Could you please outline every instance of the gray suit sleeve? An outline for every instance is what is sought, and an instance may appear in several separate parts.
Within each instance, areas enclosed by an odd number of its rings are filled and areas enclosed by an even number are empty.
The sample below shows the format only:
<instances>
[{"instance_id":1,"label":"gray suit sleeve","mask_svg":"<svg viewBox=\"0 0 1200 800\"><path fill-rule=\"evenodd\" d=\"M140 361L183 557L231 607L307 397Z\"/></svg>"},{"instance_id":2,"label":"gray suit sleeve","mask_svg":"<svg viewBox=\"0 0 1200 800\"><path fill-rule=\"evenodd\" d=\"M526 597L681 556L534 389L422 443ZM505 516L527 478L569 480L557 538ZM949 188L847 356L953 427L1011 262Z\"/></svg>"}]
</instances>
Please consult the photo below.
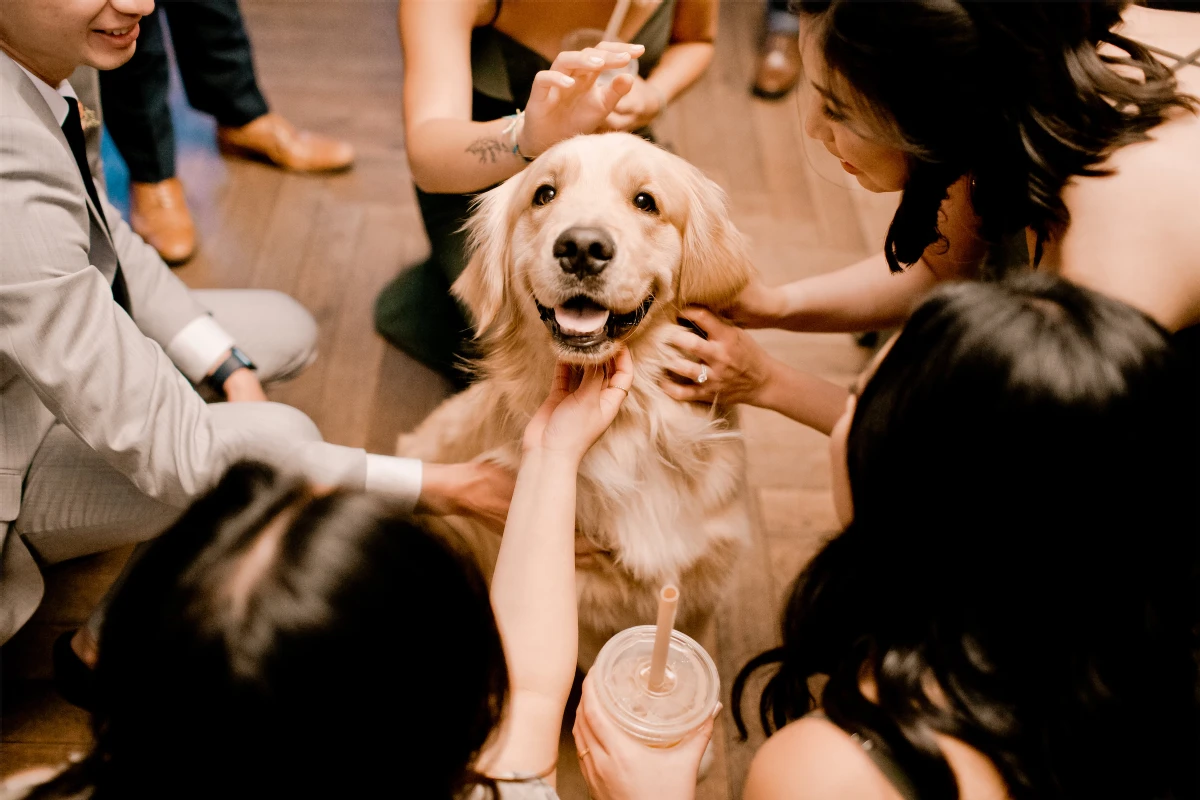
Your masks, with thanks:
<instances>
[{"instance_id":1,"label":"gray suit sleeve","mask_svg":"<svg viewBox=\"0 0 1200 800\"><path fill-rule=\"evenodd\" d=\"M86 140L89 165L100 197L113 241L130 289L135 321L143 332L165 349L170 345L176 334L197 317L209 312L195 299L180 280L166 268L157 253L134 233L107 196L100 150L101 132L98 127L87 132ZM70 82L81 103L96 114L99 120L103 120L98 75L93 67L81 66L71 75Z\"/></svg>"},{"instance_id":2,"label":"gray suit sleeve","mask_svg":"<svg viewBox=\"0 0 1200 800\"><path fill-rule=\"evenodd\" d=\"M155 250L135 234L116 208L112 205L103 189L97 186L115 248L128 284L135 322L144 334L166 348L184 327L199 316L209 313L194 297L183 282L172 273Z\"/></svg>"},{"instance_id":3,"label":"gray suit sleeve","mask_svg":"<svg viewBox=\"0 0 1200 800\"><path fill-rule=\"evenodd\" d=\"M62 145L48 130L29 120L6 118L0 134L0 356L34 391L54 416L149 496L179 507L215 483L228 465L241 458L254 458L289 469L301 468L314 479L359 487L365 483L366 452L315 441L296 441L252 429L226 429L215 425L206 405L164 353L116 304L104 276L89 263L88 215L79 178ZM134 303L165 299L164 310L198 307L161 262L142 253L127 265ZM152 312L150 325L159 335L176 325ZM117 238L127 253L139 253L123 226Z\"/></svg>"}]
</instances>

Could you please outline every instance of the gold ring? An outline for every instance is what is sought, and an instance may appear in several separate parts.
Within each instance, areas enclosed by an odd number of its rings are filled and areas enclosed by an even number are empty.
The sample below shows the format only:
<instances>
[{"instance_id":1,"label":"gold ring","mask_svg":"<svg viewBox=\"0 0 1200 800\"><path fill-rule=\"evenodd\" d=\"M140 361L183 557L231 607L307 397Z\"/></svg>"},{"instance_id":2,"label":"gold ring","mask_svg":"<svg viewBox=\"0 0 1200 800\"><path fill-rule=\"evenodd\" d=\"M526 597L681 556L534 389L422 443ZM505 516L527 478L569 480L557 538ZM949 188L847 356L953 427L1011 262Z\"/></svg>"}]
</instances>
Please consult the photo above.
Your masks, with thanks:
<instances>
[{"instance_id":1,"label":"gold ring","mask_svg":"<svg viewBox=\"0 0 1200 800\"><path fill-rule=\"evenodd\" d=\"M578 757L581 759L585 758L590 752L589 748L578 752Z\"/></svg>"}]
</instances>

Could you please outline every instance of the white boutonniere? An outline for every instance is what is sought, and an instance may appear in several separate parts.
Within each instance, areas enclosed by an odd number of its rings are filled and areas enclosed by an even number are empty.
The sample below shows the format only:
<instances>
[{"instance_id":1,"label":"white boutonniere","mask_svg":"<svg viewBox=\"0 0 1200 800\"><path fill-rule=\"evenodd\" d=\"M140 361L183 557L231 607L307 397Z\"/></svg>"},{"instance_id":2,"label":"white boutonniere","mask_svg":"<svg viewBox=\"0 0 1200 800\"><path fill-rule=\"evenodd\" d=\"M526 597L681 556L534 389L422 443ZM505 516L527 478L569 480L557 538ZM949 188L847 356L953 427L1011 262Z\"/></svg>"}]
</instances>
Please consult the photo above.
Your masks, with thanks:
<instances>
[{"instance_id":1,"label":"white boutonniere","mask_svg":"<svg viewBox=\"0 0 1200 800\"><path fill-rule=\"evenodd\" d=\"M94 111L81 103L79 103L83 132L87 133L100 128L101 122L99 115Z\"/></svg>"}]
</instances>

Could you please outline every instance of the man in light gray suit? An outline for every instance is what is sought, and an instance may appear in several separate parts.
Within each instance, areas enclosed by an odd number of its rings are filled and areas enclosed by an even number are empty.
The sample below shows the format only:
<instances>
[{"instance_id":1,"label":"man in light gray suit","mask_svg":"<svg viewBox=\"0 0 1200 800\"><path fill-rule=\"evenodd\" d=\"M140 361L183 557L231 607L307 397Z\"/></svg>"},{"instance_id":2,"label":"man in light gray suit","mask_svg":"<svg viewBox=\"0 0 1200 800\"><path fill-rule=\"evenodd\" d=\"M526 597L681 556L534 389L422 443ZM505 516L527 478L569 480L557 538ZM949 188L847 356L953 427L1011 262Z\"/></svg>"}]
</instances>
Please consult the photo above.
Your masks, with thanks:
<instances>
[{"instance_id":1,"label":"man in light gray suit","mask_svg":"<svg viewBox=\"0 0 1200 800\"><path fill-rule=\"evenodd\" d=\"M189 291L120 217L93 176L83 139L89 109L82 109L67 78L81 64L108 70L126 62L136 46L139 18L153 10L153 0L4 0L0 21L0 644L7 640L34 612L43 590L39 566L154 537L236 460L249 458L304 472L312 481L386 491L431 513L471 513L503 519L513 479L498 469L481 465L428 465L324 443L312 422L298 410L266 401L260 382L287 379L305 368L315 353L316 328L311 315L288 297L271 291ZM70 648L86 663L94 662L99 613L70 640ZM206 384L230 402L207 405L194 387Z\"/></svg>"}]
</instances>

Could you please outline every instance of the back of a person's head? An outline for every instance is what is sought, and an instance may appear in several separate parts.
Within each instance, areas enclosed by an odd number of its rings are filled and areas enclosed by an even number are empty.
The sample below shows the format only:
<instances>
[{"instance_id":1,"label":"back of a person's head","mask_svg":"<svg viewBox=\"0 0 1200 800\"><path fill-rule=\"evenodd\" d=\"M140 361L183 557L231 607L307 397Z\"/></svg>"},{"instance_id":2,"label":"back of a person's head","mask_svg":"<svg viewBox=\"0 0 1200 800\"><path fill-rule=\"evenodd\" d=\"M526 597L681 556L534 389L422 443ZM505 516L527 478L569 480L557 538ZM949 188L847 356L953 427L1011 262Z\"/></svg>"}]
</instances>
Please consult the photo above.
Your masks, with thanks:
<instances>
[{"instance_id":1,"label":"back of a person's head","mask_svg":"<svg viewBox=\"0 0 1200 800\"><path fill-rule=\"evenodd\" d=\"M969 529L1011 539L1033 529L1088 541L1106 530L1115 533L1150 526L1165 531L1186 520L1186 492L1200 468L1194 453L1200 438L1200 416L1196 412L1195 379L1177 362L1167 334L1146 316L1130 306L1049 276L1033 273L999 284L961 283L937 291L917 309L861 393L847 443L847 464L857 520L879 527L898 524Z\"/></svg>"},{"instance_id":2,"label":"back of a person's head","mask_svg":"<svg viewBox=\"0 0 1200 800\"><path fill-rule=\"evenodd\" d=\"M147 551L112 604L103 632L94 717L97 747L84 776L95 788L95 800L140 798L350 796L386 795L451 798L460 788L472 761L500 719L507 689L507 672L483 577L471 561L443 539L417 527L380 497L346 491L314 497L303 483L256 464L236 466Z\"/></svg>"},{"instance_id":3,"label":"back of a person's head","mask_svg":"<svg viewBox=\"0 0 1200 800\"><path fill-rule=\"evenodd\" d=\"M818 555L798 580L785 617L785 647L751 664L782 663L763 697L763 718L770 728L806 712L809 700L802 678L818 672L831 675L821 700L831 719L889 742L921 783L922 797L954 797L952 779L928 733L935 730L962 739L992 758L1014 797L1173 797L1184 779L1194 779L1196 665L1191 650L1196 615L1195 574L1200 516L1200 416L1193 377L1176 361L1167 334L1143 314L1121 303L1045 275L1030 275L998 285L963 283L936 291L914 314L861 393L846 446L854 522ZM863 697L858 681L865 664L879 686L878 706ZM933 703L925 690L931 680L945 697Z\"/></svg>"}]
</instances>

